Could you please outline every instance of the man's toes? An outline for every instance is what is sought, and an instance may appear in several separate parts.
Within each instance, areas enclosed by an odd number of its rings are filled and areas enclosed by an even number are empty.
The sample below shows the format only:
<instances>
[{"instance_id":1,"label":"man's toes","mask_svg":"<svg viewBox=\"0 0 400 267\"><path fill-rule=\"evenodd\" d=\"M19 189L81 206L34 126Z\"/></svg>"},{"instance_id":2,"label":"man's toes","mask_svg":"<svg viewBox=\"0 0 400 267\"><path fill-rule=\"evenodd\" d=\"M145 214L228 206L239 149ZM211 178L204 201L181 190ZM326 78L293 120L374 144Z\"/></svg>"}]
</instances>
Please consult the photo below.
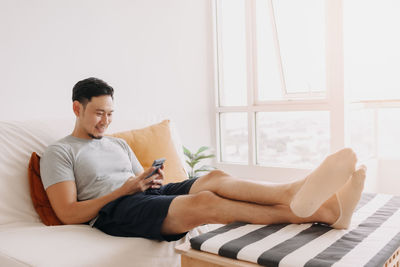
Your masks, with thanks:
<instances>
[{"instance_id":1,"label":"man's toes","mask_svg":"<svg viewBox=\"0 0 400 267\"><path fill-rule=\"evenodd\" d=\"M354 181L360 183L364 183L364 181L366 177L366 167L363 165L355 171L352 176L353 176Z\"/></svg>"},{"instance_id":2,"label":"man's toes","mask_svg":"<svg viewBox=\"0 0 400 267\"><path fill-rule=\"evenodd\" d=\"M350 184L348 186L355 188L361 188L361 191L364 187L365 179L366 178L365 169L363 168L358 168L352 175L352 176L348 183Z\"/></svg>"},{"instance_id":3,"label":"man's toes","mask_svg":"<svg viewBox=\"0 0 400 267\"><path fill-rule=\"evenodd\" d=\"M367 168L364 164L363 164L358 167L360 168L358 169L363 170L364 174L366 172Z\"/></svg>"},{"instance_id":4,"label":"man's toes","mask_svg":"<svg viewBox=\"0 0 400 267\"><path fill-rule=\"evenodd\" d=\"M364 176L366 175L366 171L367 169L365 165L361 165L354 173L353 175L360 176Z\"/></svg>"}]
</instances>

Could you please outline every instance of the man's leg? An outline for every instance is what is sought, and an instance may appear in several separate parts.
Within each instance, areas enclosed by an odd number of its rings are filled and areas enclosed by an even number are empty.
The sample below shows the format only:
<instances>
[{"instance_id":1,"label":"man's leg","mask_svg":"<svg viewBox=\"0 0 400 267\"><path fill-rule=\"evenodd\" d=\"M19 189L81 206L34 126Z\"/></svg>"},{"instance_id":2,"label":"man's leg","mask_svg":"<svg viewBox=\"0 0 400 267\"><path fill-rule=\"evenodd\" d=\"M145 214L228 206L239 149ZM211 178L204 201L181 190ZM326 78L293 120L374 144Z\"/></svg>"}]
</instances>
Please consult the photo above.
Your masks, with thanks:
<instances>
[{"instance_id":1,"label":"man's leg","mask_svg":"<svg viewBox=\"0 0 400 267\"><path fill-rule=\"evenodd\" d=\"M327 157L318 168L317 168L305 178L296 182L287 184L268 184L237 179L221 171L213 171L197 180L190 189L189 194L195 194L202 191L210 191L224 198L249 202L267 205L271 205L280 204L289 205L296 194L305 182L306 179L315 180L314 184L330 182L339 183L338 189L344 184L355 170L356 158L354 152L350 149L343 149ZM305 192L308 194L313 195L309 192Z\"/></svg>"},{"instance_id":2,"label":"man's leg","mask_svg":"<svg viewBox=\"0 0 400 267\"><path fill-rule=\"evenodd\" d=\"M163 223L161 232L165 235L171 235L186 232L200 225L211 223L218 223L225 224L237 221L259 224L292 223L300 223L312 221L329 221L329 210L325 210L327 219L318 219L316 214L310 218L299 218L294 215L288 206L284 205L275 205L271 206L226 199L219 196L209 191L204 191L191 195L185 195L176 197L172 202L169 208L168 214ZM329 222L334 223L334 215L331 215L332 219Z\"/></svg>"},{"instance_id":3,"label":"man's leg","mask_svg":"<svg viewBox=\"0 0 400 267\"><path fill-rule=\"evenodd\" d=\"M349 222L362 190L365 177L365 169L358 169L353 175L350 181L337 194L330 197L312 216L304 218L298 217L292 212L289 206L285 205L264 205L234 200L224 198L210 191L203 191L188 195L179 196L174 199L169 207L168 214L163 223L161 232L165 235L171 235L186 232L200 225L210 223L221 223L225 224L230 222L239 221L257 224L296 223L318 222L325 223L330 225L339 223L338 228L346 228ZM343 214L338 204L338 197L344 198L342 200L349 201L345 198L351 199L351 205L346 205L346 209Z\"/></svg>"}]
</instances>

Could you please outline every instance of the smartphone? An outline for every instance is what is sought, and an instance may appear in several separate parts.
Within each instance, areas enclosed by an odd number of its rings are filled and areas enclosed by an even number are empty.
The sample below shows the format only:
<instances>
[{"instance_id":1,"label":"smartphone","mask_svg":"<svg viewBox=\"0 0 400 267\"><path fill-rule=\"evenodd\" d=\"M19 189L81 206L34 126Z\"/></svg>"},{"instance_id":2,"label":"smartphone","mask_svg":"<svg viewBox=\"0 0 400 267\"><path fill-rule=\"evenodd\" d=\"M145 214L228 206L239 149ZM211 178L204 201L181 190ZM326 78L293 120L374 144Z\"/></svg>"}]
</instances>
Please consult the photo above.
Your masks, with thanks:
<instances>
[{"instance_id":1,"label":"smartphone","mask_svg":"<svg viewBox=\"0 0 400 267\"><path fill-rule=\"evenodd\" d=\"M161 168L166 159L165 158L162 158L154 160L153 164L151 165L154 167L156 167L156 169L148 175L145 179L149 178L150 177L156 173L157 173L159 168Z\"/></svg>"}]
</instances>

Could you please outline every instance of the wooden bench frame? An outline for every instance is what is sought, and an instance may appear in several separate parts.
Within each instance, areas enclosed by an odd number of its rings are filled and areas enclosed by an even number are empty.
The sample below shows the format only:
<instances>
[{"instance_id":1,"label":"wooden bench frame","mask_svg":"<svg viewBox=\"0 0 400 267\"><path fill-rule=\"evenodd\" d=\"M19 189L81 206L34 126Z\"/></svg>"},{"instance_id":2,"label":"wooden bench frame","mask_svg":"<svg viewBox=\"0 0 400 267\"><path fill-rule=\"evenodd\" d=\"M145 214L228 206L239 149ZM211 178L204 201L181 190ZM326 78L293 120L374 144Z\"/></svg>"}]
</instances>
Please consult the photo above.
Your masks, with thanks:
<instances>
[{"instance_id":1,"label":"wooden bench frame","mask_svg":"<svg viewBox=\"0 0 400 267\"><path fill-rule=\"evenodd\" d=\"M190 247L190 243L186 242L186 243L180 245L175 248L176 251L181 254L181 267L224 267L228 266L237 267L259 267L260 265L253 263L240 260L236 260L224 257L214 254L196 250ZM400 267L400 246L385 263L382 267Z\"/></svg>"}]
</instances>

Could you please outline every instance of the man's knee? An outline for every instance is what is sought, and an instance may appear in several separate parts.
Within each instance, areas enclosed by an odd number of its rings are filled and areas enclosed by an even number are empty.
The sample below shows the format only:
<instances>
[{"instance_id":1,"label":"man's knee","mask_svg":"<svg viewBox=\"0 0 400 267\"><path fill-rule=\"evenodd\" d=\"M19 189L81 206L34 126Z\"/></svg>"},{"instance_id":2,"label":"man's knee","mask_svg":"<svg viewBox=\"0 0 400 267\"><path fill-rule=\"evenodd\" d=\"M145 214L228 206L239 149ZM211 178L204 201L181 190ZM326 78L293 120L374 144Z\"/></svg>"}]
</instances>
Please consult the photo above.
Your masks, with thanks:
<instances>
[{"instance_id":1,"label":"man's knee","mask_svg":"<svg viewBox=\"0 0 400 267\"><path fill-rule=\"evenodd\" d=\"M213 177L222 177L229 176L228 174L221 170L213 170L209 172L208 175L208 176Z\"/></svg>"},{"instance_id":2,"label":"man's knee","mask_svg":"<svg viewBox=\"0 0 400 267\"><path fill-rule=\"evenodd\" d=\"M220 170L214 170L201 177L202 181L206 183L210 183L216 182L221 179L227 179L225 178L230 177L229 174L226 173Z\"/></svg>"},{"instance_id":3,"label":"man's knee","mask_svg":"<svg viewBox=\"0 0 400 267\"><path fill-rule=\"evenodd\" d=\"M208 223L214 221L214 213L216 203L219 197L215 194L210 191L202 191L195 194L183 196L179 196L173 200L169 209L168 214L164 222L163 227L163 232L171 234L172 233L177 233L187 231L197 226Z\"/></svg>"},{"instance_id":4,"label":"man's knee","mask_svg":"<svg viewBox=\"0 0 400 267\"><path fill-rule=\"evenodd\" d=\"M206 206L211 203L215 202L216 198L218 198L216 194L210 191L202 191L193 195L193 199L194 205Z\"/></svg>"},{"instance_id":5,"label":"man's knee","mask_svg":"<svg viewBox=\"0 0 400 267\"><path fill-rule=\"evenodd\" d=\"M192 195L191 205L194 218L198 218L199 222L202 223L209 223L209 222L214 220L215 207L218 205L218 201L220 198L214 193L210 191L202 191Z\"/></svg>"}]
</instances>

